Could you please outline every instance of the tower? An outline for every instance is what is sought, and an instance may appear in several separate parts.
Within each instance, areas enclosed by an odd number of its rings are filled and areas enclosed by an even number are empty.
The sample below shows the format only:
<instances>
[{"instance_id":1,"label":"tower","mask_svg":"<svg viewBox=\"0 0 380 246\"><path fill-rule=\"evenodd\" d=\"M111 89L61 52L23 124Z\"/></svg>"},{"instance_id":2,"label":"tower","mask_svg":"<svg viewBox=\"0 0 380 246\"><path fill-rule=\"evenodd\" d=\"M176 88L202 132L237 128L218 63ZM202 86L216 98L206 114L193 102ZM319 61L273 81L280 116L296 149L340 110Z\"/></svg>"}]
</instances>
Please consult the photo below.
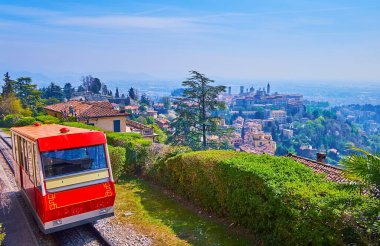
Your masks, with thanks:
<instances>
[{"instance_id":1,"label":"tower","mask_svg":"<svg viewBox=\"0 0 380 246\"><path fill-rule=\"evenodd\" d=\"M240 86L240 95L243 95L244 93L244 86Z\"/></svg>"},{"instance_id":2,"label":"tower","mask_svg":"<svg viewBox=\"0 0 380 246\"><path fill-rule=\"evenodd\" d=\"M231 96L231 86L229 86L228 89L228 95Z\"/></svg>"},{"instance_id":3,"label":"tower","mask_svg":"<svg viewBox=\"0 0 380 246\"><path fill-rule=\"evenodd\" d=\"M270 84L268 82L267 87L267 93L269 96L270 92Z\"/></svg>"}]
</instances>

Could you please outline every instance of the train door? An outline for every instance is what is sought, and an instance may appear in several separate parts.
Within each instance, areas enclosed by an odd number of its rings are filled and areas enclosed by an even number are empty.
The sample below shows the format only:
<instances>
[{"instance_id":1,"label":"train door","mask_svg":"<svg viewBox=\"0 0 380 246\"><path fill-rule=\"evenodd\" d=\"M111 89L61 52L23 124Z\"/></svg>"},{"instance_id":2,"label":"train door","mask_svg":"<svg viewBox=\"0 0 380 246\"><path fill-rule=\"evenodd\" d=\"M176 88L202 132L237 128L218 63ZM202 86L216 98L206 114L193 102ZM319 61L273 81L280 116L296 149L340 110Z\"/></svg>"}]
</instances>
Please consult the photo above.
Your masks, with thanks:
<instances>
[{"instance_id":1,"label":"train door","mask_svg":"<svg viewBox=\"0 0 380 246\"><path fill-rule=\"evenodd\" d=\"M12 134L12 146L13 158L15 162L14 165L14 169L16 182L19 188L20 188L23 186L22 177L22 154L21 141L21 137L13 133Z\"/></svg>"}]
</instances>

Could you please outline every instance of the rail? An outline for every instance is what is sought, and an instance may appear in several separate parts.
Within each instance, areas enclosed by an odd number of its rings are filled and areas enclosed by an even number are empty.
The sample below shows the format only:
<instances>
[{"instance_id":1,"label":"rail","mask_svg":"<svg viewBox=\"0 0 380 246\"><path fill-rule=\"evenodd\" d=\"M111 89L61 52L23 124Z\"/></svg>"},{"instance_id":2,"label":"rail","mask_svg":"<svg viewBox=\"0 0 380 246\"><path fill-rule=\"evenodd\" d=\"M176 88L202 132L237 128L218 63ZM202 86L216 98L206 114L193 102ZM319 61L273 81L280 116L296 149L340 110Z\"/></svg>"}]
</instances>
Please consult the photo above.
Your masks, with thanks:
<instances>
[{"instance_id":1,"label":"rail","mask_svg":"<svg viewBox=\"0 0 380 246\"><path fill-rule=\"evenodd\" d=\"M53 232L53 236L58 246L59 245L69 246L84 245L98 245L111 246L112 244L105 238L102 235L92 224L87 224L54 233Z\"/></svg>"},{"instance_id":2,"label":"rail","mask_svg":"<svg viewBox=\"0 0 380 246\"><path fill-rule=\"evenodd\" d=\"M13 174L14 174L14 170L13 166L12 161L13 158L11 153L8 152L10 152L12 147L11 144L6 141L3 136L0 135L0 140L1 138L0 145L0 151L6 162ZM9 151L6 151L7 150Z\"/></svg>"}]
</instances>

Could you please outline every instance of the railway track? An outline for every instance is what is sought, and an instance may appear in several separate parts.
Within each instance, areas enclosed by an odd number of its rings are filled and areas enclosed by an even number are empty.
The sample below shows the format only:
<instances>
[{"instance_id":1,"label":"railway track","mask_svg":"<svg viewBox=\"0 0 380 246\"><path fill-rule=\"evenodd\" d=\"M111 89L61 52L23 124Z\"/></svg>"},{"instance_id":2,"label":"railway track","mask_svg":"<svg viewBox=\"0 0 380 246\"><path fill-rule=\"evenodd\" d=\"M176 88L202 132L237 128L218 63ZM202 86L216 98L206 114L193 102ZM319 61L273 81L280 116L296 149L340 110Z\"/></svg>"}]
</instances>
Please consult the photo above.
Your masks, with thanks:
<instances>
[{"instance_id":1,"label":"railway track","mask_svg":"<svg viewBox=\"0 0 380 246\"><path fill-rule=\"evenodd\" d=\"M0 140L1 138L0 145L0 151L6 162L13 174L14 174L13 162L12 151L11 152L12 147L10 143L7 141L5 139L1 134L0 136Z\"/></svg>"},{"instance_id":2,"label":"railway track","mask_svg":"<svg viewBox=\"0 0 380 246\"><path fill-rule=\"evenodd\" d=\"M87 245L99 245L108 246L112 245L107 239L103 237L101 233L91 224L86 224L81 226L65 230L58 232L52 234L55 240L58 245L66 246ZM0 151L6 162L13 174L14 174L12 151L12 145L0 134Z\"/></svg>"}]
</instances>

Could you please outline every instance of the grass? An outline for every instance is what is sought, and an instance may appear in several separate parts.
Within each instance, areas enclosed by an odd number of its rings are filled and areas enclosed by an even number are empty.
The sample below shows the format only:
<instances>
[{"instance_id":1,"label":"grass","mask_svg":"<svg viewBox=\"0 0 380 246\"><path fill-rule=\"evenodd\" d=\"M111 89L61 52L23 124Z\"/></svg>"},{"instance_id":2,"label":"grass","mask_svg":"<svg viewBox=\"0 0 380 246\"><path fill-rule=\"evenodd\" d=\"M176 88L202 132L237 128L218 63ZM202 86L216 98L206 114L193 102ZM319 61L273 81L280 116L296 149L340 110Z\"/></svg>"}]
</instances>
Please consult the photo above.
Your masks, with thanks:
<instances>
[{"instance_id":1,"label":"grass","mask_svg":"<svg viewBox=\"0 0 380 246\"><path fill-rule=\"evenodd\" d=\"M115 205L116 209L116 215L119 221L130 226L135 230L153 239L155 245L252 245L252 241L246 237L230 230L226 226L198 214L194 211L181 205L168 195L158 188L143 180L135 178L130 178L123 180L116 186L117 195ZM127 212L132 212L133 214L126 217L122 215Z\"/></svg>"},{"instance_id":2,"label":"grass","mask_svg":"<svg viewBox=\"0 0 380 246\"><path fill-rule=\"evenodd\" d=\"M10 134L10 129L8 128L0 128L1 130L8 134Z\"/></svg>"}]
</instances>

